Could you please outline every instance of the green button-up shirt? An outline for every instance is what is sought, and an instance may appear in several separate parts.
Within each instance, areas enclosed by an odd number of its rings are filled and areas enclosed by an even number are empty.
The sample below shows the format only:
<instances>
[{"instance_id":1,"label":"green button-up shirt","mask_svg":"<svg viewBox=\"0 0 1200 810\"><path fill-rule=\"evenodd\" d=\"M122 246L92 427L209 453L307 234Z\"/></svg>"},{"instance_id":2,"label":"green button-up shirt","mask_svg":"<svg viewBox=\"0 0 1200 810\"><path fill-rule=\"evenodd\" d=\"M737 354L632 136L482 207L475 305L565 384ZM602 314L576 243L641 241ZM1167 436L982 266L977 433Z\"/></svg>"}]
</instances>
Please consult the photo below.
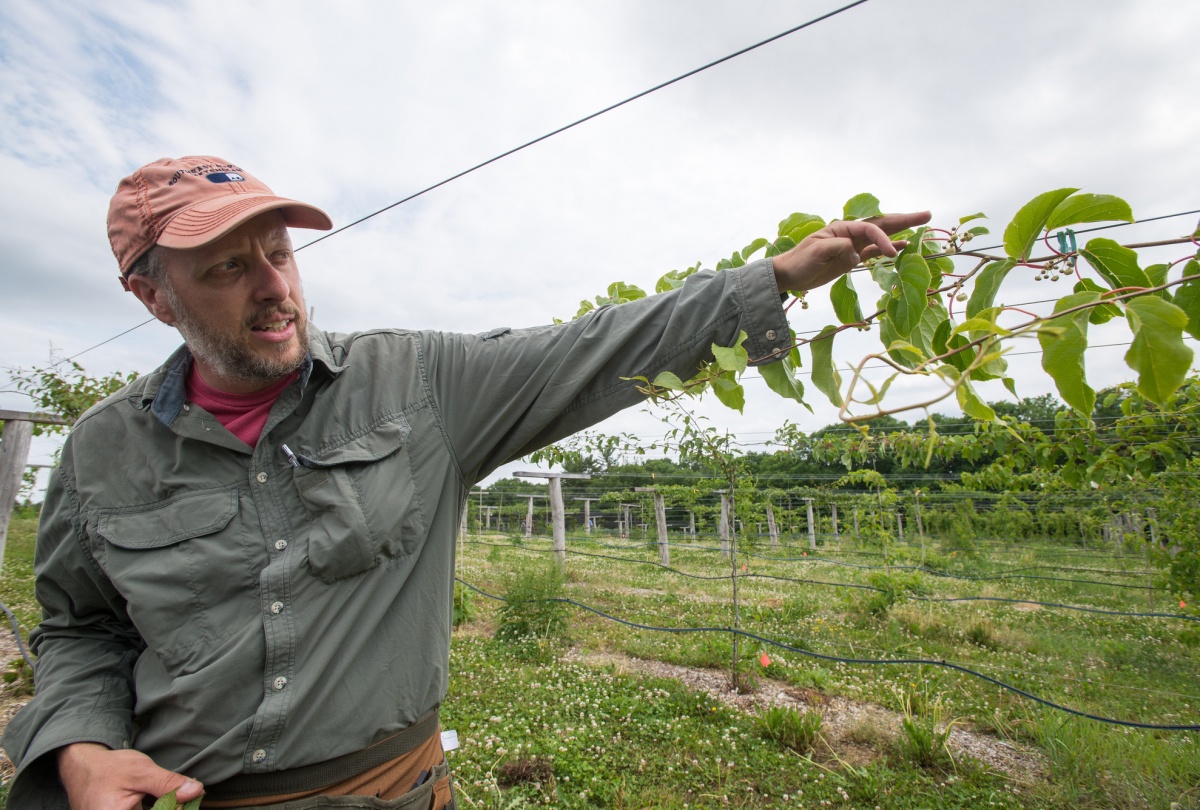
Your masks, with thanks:
<instances>
[{"instance_id":1,"label":"green button-up shirt","mask_svg":"<svg viewBox=\"0 0 1200 810\"><path fill-rule=\"evenodd\" d=\"M734 271L696 274L678 291L596 311L570 324L468 335L386 329L343 335L313 331L304 372L277 399L256 448L245 445L205 411L186 402L184 383L192 356L182 347L165 365L92 408L74 426L46 495L37 544L37 594L45 613L31 640L37 655L36 696L9 724L2 744L19 768L9 796L20 807L65 807L48 752L80 740L141 750L165 767L213 784L237 774L289 769L357 751L415 722L440 704L447 689L455 542L463 504L471 486L499 465L603 419L641 399L628 378L670 370L687 379L716 342L728 345L744 330L751 358L767 358L790 343L769 260Z\"/></svg>"}]
</instances>

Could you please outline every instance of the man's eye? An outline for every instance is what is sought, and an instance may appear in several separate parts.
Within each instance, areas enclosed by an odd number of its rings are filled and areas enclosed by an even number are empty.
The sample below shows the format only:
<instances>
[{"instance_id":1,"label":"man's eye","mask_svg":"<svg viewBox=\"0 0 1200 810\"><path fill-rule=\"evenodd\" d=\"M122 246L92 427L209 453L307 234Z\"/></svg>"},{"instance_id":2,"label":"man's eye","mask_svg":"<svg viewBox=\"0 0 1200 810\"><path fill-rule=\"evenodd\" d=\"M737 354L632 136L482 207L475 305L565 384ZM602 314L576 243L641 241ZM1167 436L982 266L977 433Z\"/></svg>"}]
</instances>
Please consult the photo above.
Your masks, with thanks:
<instances>
[{"instance_id":1,"label":"man's eye","mask_svg":"<svg viewBox=\"0 0 1200 810\"><path fill-rule=\"evenodd\" d=\"M272 257L275 262L281 264L289 261L292 257L292 252L289 250L280 250L273 253Z\"/></svg>"}]
</instances>

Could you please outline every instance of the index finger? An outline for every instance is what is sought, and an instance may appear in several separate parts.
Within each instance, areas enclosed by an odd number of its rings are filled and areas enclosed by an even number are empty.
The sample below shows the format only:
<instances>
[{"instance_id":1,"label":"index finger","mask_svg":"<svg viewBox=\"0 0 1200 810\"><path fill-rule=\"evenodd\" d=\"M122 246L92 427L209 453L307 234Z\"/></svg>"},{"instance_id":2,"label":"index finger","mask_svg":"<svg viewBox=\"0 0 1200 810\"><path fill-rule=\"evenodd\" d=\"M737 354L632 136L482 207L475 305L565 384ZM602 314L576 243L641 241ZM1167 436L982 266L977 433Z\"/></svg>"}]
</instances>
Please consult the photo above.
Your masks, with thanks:
<instances>
[{"instance_id":1,"label":"index finger","mask_svg":"<svg viewBox=\"0 0 1200 810\"><path fill-rule=\"evenodd\" d=\"M931 220L931 212L927 211L920 212L889 214L864 220L875 225L889 235L925 224Z\"/></svg>"}]
</instances>

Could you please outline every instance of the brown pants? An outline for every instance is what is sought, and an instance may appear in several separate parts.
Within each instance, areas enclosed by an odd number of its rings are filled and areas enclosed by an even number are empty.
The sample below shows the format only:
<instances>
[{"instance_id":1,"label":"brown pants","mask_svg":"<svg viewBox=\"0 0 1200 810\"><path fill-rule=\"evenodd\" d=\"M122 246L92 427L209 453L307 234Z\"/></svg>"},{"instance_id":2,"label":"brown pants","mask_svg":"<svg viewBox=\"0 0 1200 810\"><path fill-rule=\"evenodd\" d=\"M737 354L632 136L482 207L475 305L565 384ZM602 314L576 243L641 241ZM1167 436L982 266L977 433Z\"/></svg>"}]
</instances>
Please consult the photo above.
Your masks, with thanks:
<instances>
[{"instance_id":1,"label":"brown pants","mask_svg":"<svg viewBox=\"0 0 1200 810\"><path fill-rule=\"evenodd\" d=\"M322 808L362 808L372 810L399 808L403 810L454 810L449 770L446 764L439 733L434 733L431 738L416 749L337 784L305 792L243 800L203 801L202 808L242 808L246 810L318 810Z\"/></svg>"}]
</instances>

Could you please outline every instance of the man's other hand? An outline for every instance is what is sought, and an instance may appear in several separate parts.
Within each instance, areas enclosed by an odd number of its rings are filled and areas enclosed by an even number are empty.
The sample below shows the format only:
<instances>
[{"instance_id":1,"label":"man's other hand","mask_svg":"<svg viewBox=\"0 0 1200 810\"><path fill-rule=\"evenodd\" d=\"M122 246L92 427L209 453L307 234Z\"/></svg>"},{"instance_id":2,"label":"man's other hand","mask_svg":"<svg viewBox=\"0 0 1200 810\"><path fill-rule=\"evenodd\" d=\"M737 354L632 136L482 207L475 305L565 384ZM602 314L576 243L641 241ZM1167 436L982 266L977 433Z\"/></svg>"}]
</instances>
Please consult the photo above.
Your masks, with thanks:
<instances>
[{"instance_id":1,"label":"man's other hand","mask_svg":"<svg viewBox=\"0 0 1200 810\"><path fill-rule=\"evenodd\" d=\"M831 282L863 261L882 256L894 257L905 245L905 241L891 241L890 235L929 222L931 215L928 211L904 214L890 214L870 219L851 221L836 221L808 236L792 249L773 258L773 266L778 288L781 292L812 290Z\"/></svg>"},{"instance_id":2,"label":"man's other hand","mask_svg":"<svg viewBox=\"0 0 1200 810\"><path fill-rule=\"evenodd\" d=\"M67 792L72 810L140 810L144 796L159 797L177 789L176 797L181 804L203 794L203 787L199 782L159 767L145 754L132 750L113 750L102 745L91 743L75 743L59 749L58 762L60 777Z\"/></svg>"}]
</instances>

